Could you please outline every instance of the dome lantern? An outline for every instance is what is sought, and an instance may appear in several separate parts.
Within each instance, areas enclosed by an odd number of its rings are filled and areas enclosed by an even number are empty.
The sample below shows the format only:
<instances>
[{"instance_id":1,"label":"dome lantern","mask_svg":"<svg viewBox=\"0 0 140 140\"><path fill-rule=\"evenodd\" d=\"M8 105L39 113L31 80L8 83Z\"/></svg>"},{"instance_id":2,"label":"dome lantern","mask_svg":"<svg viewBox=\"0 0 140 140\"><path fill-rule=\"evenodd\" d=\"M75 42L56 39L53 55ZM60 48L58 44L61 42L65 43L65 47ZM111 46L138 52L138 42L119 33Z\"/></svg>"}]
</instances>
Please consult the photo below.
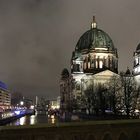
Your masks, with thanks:
<instances>
[{"instance_id":1,"label":"dome lantern","mask_svg":"<svg viewBox=\"0 0 140 140\"><path fill-rule=\"evenodd\" d=\"M97 24L95 18L95 16L93 16L93 20L91 24L91 27L92 29L97 28Z\"/></svg>"}]
</instances>

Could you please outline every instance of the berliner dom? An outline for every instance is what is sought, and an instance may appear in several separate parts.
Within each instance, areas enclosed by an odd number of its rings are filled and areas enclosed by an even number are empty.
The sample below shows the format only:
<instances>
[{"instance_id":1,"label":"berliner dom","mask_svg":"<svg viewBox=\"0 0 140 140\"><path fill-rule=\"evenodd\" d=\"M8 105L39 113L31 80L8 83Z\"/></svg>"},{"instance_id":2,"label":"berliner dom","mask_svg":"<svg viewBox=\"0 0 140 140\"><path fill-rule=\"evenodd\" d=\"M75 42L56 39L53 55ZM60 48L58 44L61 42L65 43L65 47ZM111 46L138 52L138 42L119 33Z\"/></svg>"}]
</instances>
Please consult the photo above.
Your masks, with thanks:
<instances>
[{"instance_id":1,"label":"berliner dom","mask_svg":"<svg viewBox=\"0 0 140 140\"><path fill-rule=\"evenodd\" d=\"M90 29L83 34L78 41L78 42L72 55L71 64L71 72L74 73L90 73L95 74L102 71L107 70L109 70L115 73L118 73L118 57L117 50L114 46L113 42L109 35L107 33L100 29L98 29L97 24L95 20L95 17L93 17L93 21L91 25L91 29Z\"/></svg>"},{"instance_id":2,"label":"berliner dom","mask_svg":"<svg viewBox=\"0 0 140 140\"><path fill-rule=\"evenodd\" d=\"M85 94L85 91L89 88L87 87L92 87L94 91L98 84L106 85L105 84L113 77L111 76L115 76L119 77L118 72L118 57L117 50L110 36L104 31L98 28L97 22L96 21L94 16L89 29L89 30L84 33L80 38L77 43L73 52L72 53L71 61L70 65L71 69L71 73L67 75L67 79L62 75L60 82L61 105L61 107L64 111L70 105L69 103L71 99L74 101L73 99L75 99L78 103L78 99L81 99L81 96ZM79 107L80 105L82 109L82 104L81 106L79 101Z\"/></svg>"}]
</instances>

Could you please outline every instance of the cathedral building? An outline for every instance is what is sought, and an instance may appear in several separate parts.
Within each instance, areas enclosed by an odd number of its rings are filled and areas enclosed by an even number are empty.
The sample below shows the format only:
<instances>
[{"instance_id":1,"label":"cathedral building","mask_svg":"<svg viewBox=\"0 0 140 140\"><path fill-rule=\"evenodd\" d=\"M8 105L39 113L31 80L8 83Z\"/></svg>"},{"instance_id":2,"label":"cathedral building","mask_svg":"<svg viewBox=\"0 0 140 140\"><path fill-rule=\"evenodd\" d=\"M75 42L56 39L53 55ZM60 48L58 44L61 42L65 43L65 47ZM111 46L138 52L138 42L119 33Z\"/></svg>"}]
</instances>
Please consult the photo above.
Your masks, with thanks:
<instances>
[{"instance_id":1,"label":"cathedral building","mask_svg":"<svg viewBox=\"0 0 140 140\"><path fill-rule=\"evenodd\" d=\"M103 85L107 83L113 76L118 76L119 78L118 71L118 57L117 50L114 45L112 40L108 34L102 30L98 28L97 22L96 21L94 16L92 21L90 29L83 34L78 41L76 45L75 49L72 54L71 63L71 72L67 78L62 75L61 81L60 84L61 88L60 89L63 104L67 104L67 100L69 97L76 99L80 98L84 93L84 92L88 87L92 86L94 90L98 84L102 84ZM68 93L64 95L66 96L63 95L64 90L69 91L71 92ZM71 90L69 88L68 84L74 86L71 86ZM62 85L66 85L63 88ZM65 98L66 100L64 100L64 96ZM71 77L73 78L68 78ZM70 79L72 80L67 80Z\"/></svg>"},{"instance_id":2,"label":"cathedral building","mask_svg":"<svg viewBox=\"0 0 140 140\"><path fill-rule=\"evenodd\" d=\"M93 17L93 21L92 21L90 30L86 31L80 38L75 48L75 50L72 55L71 64L71 73L75 82L75 88L72 93L76 96L80 96L80 94L84 94L82 92L89 86L91 85L95 87L98 83L106 83L113 75L117 75L118 73L118 57L117 50L114 46L113 42L109 35L105 32L97 27L97 24L95 20L95 17Z\"/></svg>"},{"instance_id":3,"label":"cathedral building","mask_svg":"<svg viewBox=\"0 0 140 140\"><path fill-rule=\"evenodd\" d=\"M133 72L134 76L137 83L137 85L139 85L140 87L140 45L139 43L136 49L136 52L135 50L133 57L134 55L134 59Z\"/></svg>"}]
</instances>

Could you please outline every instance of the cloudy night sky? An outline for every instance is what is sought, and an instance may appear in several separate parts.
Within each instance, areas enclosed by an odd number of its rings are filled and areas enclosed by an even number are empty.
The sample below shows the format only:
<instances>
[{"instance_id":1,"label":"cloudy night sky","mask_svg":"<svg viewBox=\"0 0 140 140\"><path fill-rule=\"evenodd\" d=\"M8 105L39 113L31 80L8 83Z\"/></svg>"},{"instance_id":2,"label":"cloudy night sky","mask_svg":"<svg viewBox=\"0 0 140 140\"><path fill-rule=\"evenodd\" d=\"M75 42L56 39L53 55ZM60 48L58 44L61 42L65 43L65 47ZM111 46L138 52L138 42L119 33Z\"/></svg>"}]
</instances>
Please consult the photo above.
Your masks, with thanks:
<instances>
[{"instance_id":1,"label":"cloudy night sky","mask_svg":"<svg viewBox=\"0 0 140 140\"><path fill-rule=\"evenodd\" d=\"M17 91L28 97L37 95L41 97L54 98L59 95L59 81L61 72L64 67L69 69L71 56L77 42L81 35L90 28L90 24L92 20L92 16L95 14L98 27L108 33L112 39L116 48L118 49L119 61L119 71L124 70L129 66L131 70L133 66L133 53L140 41L140 0L0 0L0 80L6 83L11 91Z\"/></svg>"}]
</instances>

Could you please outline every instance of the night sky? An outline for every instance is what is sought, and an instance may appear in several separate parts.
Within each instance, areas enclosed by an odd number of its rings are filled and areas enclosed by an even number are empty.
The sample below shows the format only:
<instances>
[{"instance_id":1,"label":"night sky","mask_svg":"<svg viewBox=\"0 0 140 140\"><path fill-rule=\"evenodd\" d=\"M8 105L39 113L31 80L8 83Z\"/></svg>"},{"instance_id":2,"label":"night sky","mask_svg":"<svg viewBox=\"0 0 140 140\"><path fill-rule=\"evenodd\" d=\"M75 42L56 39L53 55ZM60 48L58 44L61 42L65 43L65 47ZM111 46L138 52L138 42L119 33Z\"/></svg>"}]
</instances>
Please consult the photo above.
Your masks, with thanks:
<instances>
[{"instance_id":1,"label":"night sky","mask_svg":"<svg viewBox=\"0 0 140 140\"><path fill-rule=\"evenodd\" d=\"M0 80L6 83L11 91L21 92L24 95L30 97L37 95L41 97L54 98L59 95L59 80L62 69L66 67L69 69L71 56L77 42L81 35L90 28L90 24L93 16L95 14L98 27L108 33L112 39L116 48L118 49L119 59L119 71L124 70L129 66L131 70L133 66L133 53L140 41L140 0L0 0Z\"/></svg>"}]
</instances>

